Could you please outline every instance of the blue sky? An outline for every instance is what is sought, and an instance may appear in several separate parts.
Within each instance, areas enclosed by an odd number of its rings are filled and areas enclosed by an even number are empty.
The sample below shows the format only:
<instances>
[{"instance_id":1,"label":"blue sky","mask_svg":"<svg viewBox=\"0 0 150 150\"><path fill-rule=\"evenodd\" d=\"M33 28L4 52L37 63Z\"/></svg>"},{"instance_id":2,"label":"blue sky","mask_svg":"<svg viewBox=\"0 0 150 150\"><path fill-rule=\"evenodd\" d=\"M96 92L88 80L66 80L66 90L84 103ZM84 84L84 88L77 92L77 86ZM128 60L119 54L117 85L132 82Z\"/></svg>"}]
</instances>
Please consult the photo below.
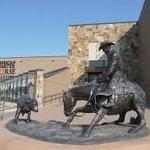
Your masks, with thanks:
<instances>
[{"instance_id":1,"label":"blue sky","mask_svg":"<svg viewBox=\"0 0 150 150\"><path fill-rule=\"evenodd\" d=\"M73 24L82 24L108 22L133 21L138 20L144 1L145 0L0 0L0 56L20 56L55 55L66 55L68 51L68 25Z\"/></svg>"}]
</instances>

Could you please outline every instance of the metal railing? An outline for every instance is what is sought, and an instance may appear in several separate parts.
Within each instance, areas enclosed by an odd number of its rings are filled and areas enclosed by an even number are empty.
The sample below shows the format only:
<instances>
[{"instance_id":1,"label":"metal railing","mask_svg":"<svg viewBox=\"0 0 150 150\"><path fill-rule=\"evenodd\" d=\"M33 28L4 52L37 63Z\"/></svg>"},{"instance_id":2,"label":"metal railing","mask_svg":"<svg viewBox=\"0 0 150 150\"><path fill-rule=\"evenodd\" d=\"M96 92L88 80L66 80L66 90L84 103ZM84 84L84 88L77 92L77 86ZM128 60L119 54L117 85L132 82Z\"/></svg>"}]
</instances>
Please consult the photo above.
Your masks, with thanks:
<instances>
[{"instance_id":1,"label":"metal railing","mask_svg":"<svg viewBox=\"0 0 150 150\"><path fill-rule=\"evenodd\" d=\"M15 112L16 107L17 106L13 104L15 103L9 103L6 101L0 101L0 119L2 120L7 117L10 116L11 113L14 112Z\"/></svg>"},{"instance_id":2,"label":"metal railing","mask_svg":"<svg viewBox=\"0 0 150 150\"><path fill-rule=\"evenodd\" d=\"M3 100L3 103L1 100L0 105L0 119L3 120L4 112L5 108L5 104Z\"/></svg>"},{"instance_id":3,"label":"metal railing","mask_svg":"<svg viewBox=\"0 0 150 150\"><path fill-rule=\"evenodd\" d=\"M48 104L59 103L61 104L62 102L63 93L57 93L57 94L45 96L43 99L43 105L47 104L48 102Z\"/></svg>"},{"instance_id":4,"label":"metal railing","mask_svg":"<svg viewBox=\"0 0 150 150\"><path fill-rule=\"evenodd\" d=\"M69 68L66 66L58 69L55 69L55 70L44 73L44 78L48 78L63 71Z\"/></svg>"}]
</instances>

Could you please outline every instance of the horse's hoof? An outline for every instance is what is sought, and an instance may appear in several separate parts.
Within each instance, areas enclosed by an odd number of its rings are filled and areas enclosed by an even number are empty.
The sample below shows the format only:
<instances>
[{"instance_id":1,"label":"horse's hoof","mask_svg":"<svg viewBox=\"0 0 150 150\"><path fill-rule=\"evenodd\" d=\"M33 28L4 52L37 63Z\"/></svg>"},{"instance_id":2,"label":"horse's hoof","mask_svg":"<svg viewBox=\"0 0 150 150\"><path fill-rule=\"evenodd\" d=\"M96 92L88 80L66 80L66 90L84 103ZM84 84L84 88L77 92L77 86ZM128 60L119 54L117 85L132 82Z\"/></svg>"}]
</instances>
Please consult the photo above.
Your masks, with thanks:
<instances>
[{"instance_id":1,"label":"horse's hoof","mask_svg":"<svg viewBox=\"0 0 150 150\"><path fill-rule=\"evenodd\" d=\"M100 125L111 125L116 123L113 122L105 122Z\"/></svg>"},{"instance_id":2,"label":"horse's hoof","mask_svg":"<svg viewBox=\"0 0 150 150\"><path fill-rule=\"evenodd\" d=\"M130 120L130 124L135 124L136 125L140 124L140 120L137 119L133 117L131 117Z\"/></svg>"},{"instance_id":3,"label":"horse's hoof","mask_svg":"<svg viewBox=\"0 0 150 150\"><path fill-rule=\"evenodd\" d=\"M30 123L30 120L27 120L24 122L29 123Z\"/></svg>"},{"instance_id":4,"label":"horse's hoof","mask_svg":"<svg viewBox=\"0 0 150 150\"><path fill-rule=\"evenodd\" d=\"M89 138L90 137L90 133L86 133L86 132L81 135L81 136L85 138Z\"/></svg>"},{"instance_id":5,"label":"horse's hoof","mask_svg":"<svg viewBox=\"0 0 150 150\"><path fill-rule=\"evenodd\" d=\"M17 120L15 118L13 121L16 126L17 124Z\"/></svg>"},{"instance_id":6,"label":"horse's hoof","mask_svg":"<svg viewBox=\"0 0 150 150\"><path fill-rule=\"evenodd\" d=\"M63 124L61 127L61 129L69 129L71 127L69 125Z\"/></svg>"},{"instance_id":7,"label":"horse's hoof","mask_svg":"<svg viewBox=\"0 0 150 150\"><path fill-rule=\"evenodd\" d=\"M128 133L133 134L137 133L137 130L135 129L130 129L129 128Z\"/></svg>"},{"instance_id":8,"label":"horse's hoof","mask_svg":"<svg viewBox=\"0 0 150 150\"><path fill-rule=\"evenodd\" d=\"M110 123L106 122L104 122L100 125L108 125Z\"/></svg>"},{"instance_id":9,"label":"horse's hoof","mask_svg":"<svg viewBox=\"0 0 150 150\"><path fill-rule=\"evenodd\" d=\"M85 133L83 136L83 137L88 138L90 137L90 134L89 133Z\"/></svg>"}]
</instances>

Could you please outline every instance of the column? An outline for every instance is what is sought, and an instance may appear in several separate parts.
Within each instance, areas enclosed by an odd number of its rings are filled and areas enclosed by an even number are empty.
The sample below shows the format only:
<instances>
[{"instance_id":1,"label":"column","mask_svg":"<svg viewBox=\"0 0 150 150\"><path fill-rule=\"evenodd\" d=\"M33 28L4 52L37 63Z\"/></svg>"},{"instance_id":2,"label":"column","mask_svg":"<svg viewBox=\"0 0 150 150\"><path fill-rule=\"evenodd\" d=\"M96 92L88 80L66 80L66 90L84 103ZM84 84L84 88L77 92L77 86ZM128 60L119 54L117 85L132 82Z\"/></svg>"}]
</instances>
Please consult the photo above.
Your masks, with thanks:
<instances>
[{"instance_id":1,"label":"column","mask_svg":"<svg viewBox=\"0 0 150 150\"><path fill-rule=\"evenodd\" d=\"M2 95L2 82L0 80L0 102L2 98L1 99Z\"/></svg>"},{"instance_id":2,"label":"column","mask_svg":"<svg viewBox=\"0 0 150 150\"><path fill-rule=\"evenodd\" d=\"M13 95L14 99L13 101L16 102L17 98L17 78L15 76L13 80L14 84L14 97Z\"/></svg>"},{"instance_id":3,"label":"column","mask_svg":"<svg viewBox=\"0 0 150 150\"><path fill-rule=\"evenodd\" d=\"M11 79L9 79L8 82L8 101L11 101Z\"/></svg>"},{"instance_id":4,"label":"column","mask_svg":"<svg viewBox=\"0 0 150 150\"><path fill-rule=\"evenodd\" d=\"M9 95L8 91L9 93L8 88L8 80L6 80L5 83L5 92L6 96L5 97L6 101L9 101L8 96L9 98L8 93Z\"/></svg>"},{"instance_id":5,"label":"column","mask_svg":"<svg viewBox=\"0 0 150 150\"><path fill-rule=\"evenodd\" d=\"M39 105L42 105L43 97L43 74L44 70L39 69L37 70L36 71L36 87L35 96L38 101Z\"/></svg>"},{"instance_id":6,"label":"column","mask_svg":"<svg viewBox=\"0 0 150 150\"><path fill-rule=\"evenodd\" d=\"M5 89L4 80L2 83L2 101L4 101L4 99L5 93L4 95L5 91Z\"/></svg>"},{"instance_id":7,"label":"column","mask_svg":"<svg viewBox=\"0 0 150 150\"><path fill-rule=\"evenodd\" d=\"M6 101L6 82L4 80L4 101Z\"/></svg>"},{"instance_id":8,"label":"column","mask_svg":"<svg viewBox=\"0 0 150 150\"><path fill-rule=\"evenodd\" d=\"M28 87L27 89L28 83L28 73L24 73L22 76L22 94L27 94L27 91Z\"/></svg>"},{"instance_id":9,"label":"column","mask_svg":"<svg viewBox=\"0 0 150 150\"><path fill-rule=\"evenodd\" d=\"M21 94L22 81L22 76L20 74L17 78L17 89L18 97L17 95L18 99L20 97L22 93Z\"/></svg>"},{"instance_id":10,"label":"column","mask_svg":"<svg viewBox=\"0 0 150 150\"><path fill-rule=\"evenodd\" d=\"M10 101L13 101L13 79L10 79Z\"/></svg>"},{"instance_id":11,"label":"column","mask_svg":"<svg viewBox=\"0 0 150 150\"><path fill-rule=\"evenodd\" d=\"M28 72L28 93L31 98L35 98L36 84L35 86L36 81L35 83L36 79L36 71L34 70L32 70Z\"/></svg>"}]
</instances>

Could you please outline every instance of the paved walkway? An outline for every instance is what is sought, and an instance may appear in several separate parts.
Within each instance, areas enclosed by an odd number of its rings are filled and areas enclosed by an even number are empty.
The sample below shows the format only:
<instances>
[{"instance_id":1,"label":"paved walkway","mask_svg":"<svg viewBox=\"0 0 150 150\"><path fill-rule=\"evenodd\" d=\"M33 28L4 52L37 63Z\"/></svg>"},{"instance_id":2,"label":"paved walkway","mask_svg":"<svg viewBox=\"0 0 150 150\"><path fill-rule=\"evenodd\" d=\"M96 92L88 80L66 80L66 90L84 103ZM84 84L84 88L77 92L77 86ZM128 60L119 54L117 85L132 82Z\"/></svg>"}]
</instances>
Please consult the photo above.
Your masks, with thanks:
<instances>
[{"instance_id":1,"label":"paved walkway","mask_svg":"<svg viewBox=\"0 0 150 150\"><path fill-rule=\"evenodd\" d=\"M84 148L87 150L114 150L112 149L119 150L131 150L129 149L136 150L148 150L150 146L150 136L145 137L137 139L125 141L110 143L103 144L89 145L69 145L59 144L49 143L32 139L24 136L18 135L9 131L5 128L5 124L11 119L13 118L13 114L11 116L3 121L0 122L0 150L79 150ZM42 122L46 122L50 120L64 121L67 119L63 114L63 107L59 105L50 105L40 109L41 110L37 113L33 113L32 119ZM88 114L81 118L75 118L75 119L72 124L74 124L89 123L92 119L93 115L92 114L90 115ZM147 125L150 129L150 110L146 110L146 113ZM115 119L116 117L112 116L114 117L105 117L104 121ZM127 122L130 115L130 113L126 116L126 120Z\"/></svg>"}]
</instances>

